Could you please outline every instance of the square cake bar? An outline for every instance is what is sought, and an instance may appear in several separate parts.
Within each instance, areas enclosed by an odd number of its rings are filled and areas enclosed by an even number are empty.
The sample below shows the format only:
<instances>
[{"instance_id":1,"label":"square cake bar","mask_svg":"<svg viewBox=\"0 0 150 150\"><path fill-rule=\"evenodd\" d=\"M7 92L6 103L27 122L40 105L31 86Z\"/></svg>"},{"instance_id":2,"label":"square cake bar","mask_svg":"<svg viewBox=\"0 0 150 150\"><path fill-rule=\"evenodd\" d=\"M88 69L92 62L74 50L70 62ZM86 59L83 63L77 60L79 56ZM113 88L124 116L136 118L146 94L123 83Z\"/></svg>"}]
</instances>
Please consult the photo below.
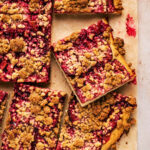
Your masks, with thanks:
<instances>
[{"instance_id":1,"label":"square cake bar","mask_svg":"<svg viewBox=\"0 0 150 150\"><path fill-rule=\"evenodd\" d=\"M50 0L0 0L0 13L9 14L50 14L52 10L51 8L52 6L52 1Z\"/></svg>"},{"instance_id":2,"label":"square cake bar","mask_svg":"<svg viewBox=\"0 0 150 150\"><path fill-rule=\"evenodd\" d=\"M122 5L122 0L55 0L54 7L54 12L59 14L68 13L74 14L75 13L95 13L110 14L108 13L115 14L121 14L123 8Z\"/></svg>"},{"instance_id":3,"label":"square cake bar","mask_svg":"<svg viewBox=\"0 0 150 150\"><path fill-rule=\"evenodd\" d=\"M0 126L1 126L4 114L4 113L6 106L6 98L8 94L8 93L0 90Z\"/></svg>"},{"instance_id":4,"label":"square cake bar","mask_svg":"<svg viewBox=\"0 0 150 150\"><path fill-rule=\"evenodd\" d=\"M123 57L118 51L124 53L123 45L123 41L121 39L117 38L114 40L111 27L109 25L106 20L101 20L96 24L94 24L88 27L88 29L83 29L79 32L76 32L54 44L54 48L53 49L55 57L69 84L77 98L82 106L84 106L94 101L108 93L120 87L126 83L134 79L135 78L135 74L130 68L127 64Z\"/></svg>"},{"instance_id":5,"label":"square cake bar","mask_svg":"<svg viewBox=\"0 0 150 150\"><path fill-rule=\"evenodd\" d=\"M62 127L59 140L57 147L57 150L73 150L71 149L80 150L108 150L110 149L115 150L116 144L124 133L128 132L132 125L135 124L135 120L132 116L133 112L136 107L136 100L134 97L130 96L124 96L120 94L116 93L112 93L95 102L85 107L81 107L75 96L72 96L71 100L70 101L68 111L65 117L65 121Z\"/></svg>"},{"instance_id":6,"label":"square cake bar","mask_svg":"<svg viewBox=\"0 0 150 150\"><path fill-rule=\"evenodd\" d=\"M27 150L36 149L42 150L47 149L52 150L56 148L57 138L58 140L58 135L63 108L63 104L64 104L66 98L66 94L63 92L54 91L49 89L36 87L28 85L22 84L16 84L14 90L14 97L13 97L9 111L8 119L7 120L5 129L2 136L2 150L6 150L27 149Z\"/></svg>"},{"instance_id":7,"label":"square cake bar","mask_svg":"<svg viewBox=\"0 0 150 150\"><path fill-rule=\"evenodd\" d=\"M0 80L6 82L10 81L19 82L35 82L39 83L44 82L49 82L50 62L50 52L51 24L51 14L39 14L35 15L23 14L15 14L11 15L7 14L0 14Z\"/></svg>"}]
</instances>

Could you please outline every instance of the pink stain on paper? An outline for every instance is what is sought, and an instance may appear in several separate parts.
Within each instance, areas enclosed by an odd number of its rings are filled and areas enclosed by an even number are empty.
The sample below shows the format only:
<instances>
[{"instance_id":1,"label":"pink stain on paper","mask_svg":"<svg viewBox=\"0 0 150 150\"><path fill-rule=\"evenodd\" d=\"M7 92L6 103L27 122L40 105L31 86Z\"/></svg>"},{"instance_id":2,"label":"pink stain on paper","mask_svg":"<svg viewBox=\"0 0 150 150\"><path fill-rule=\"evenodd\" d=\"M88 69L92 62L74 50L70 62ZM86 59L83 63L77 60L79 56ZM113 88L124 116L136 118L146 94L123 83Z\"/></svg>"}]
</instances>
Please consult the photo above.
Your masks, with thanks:
<instances>
[{"instance_id":1,"label":"pink stain on paper","mask_svg":"<svg viewBox=\"0 0 150 150\"><path fill-rule=\"evenodd\" d=\"M136 36L136 30L135 23L133 17L132 17L128 14L127 18L126 19L126 31L129 36L137 37Z\"/></svg>"}]
</instances>

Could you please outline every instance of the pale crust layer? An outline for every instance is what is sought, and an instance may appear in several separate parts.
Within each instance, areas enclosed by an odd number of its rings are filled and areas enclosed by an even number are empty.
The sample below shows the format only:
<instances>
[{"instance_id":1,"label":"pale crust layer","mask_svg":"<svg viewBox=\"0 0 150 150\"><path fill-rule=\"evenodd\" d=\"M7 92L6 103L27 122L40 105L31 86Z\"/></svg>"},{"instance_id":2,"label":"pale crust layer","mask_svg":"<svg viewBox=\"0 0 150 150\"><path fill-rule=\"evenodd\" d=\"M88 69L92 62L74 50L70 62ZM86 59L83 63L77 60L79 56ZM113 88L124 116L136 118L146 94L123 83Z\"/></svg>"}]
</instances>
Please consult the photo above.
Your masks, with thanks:
<instances>
[{"instance_id":1,"label":"pale crust layer","mask_svg":"<svg viewBox=\"0 0 150 150\"><path fill-rule=\"evenodd\" d=\"M7 96L9 94L5 92L0 90L0 127L1 129L2 121L4 116L4 112L6 107Z\"/></svg>"}]
</instances>

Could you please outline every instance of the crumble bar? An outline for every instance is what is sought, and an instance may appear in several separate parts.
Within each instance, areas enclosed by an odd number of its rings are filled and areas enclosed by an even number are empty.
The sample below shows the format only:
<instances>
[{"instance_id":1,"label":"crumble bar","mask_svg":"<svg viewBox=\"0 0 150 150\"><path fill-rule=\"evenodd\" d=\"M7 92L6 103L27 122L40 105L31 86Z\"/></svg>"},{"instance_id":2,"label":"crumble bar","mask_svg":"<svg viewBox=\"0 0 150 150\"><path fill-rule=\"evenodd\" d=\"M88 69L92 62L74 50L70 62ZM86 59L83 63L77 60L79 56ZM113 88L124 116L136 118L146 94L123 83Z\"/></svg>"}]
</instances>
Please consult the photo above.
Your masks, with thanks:
<instances>
[{"instance_id":1,"label":"crumble bar","mask_svg":"<svg viewBox=\"0 0 150 150\"><path fill-rule=\"evenodd\" d=\"M19 149L44 149L44 147L51 150L55 148L57 143L58 135L63 108L64 100L65 102L66 94L63 92L53 91L49 89L41 88L23 84L16 84L14 90L14 96L12 100L6 125L5 129L2 136L2 149L5 150L10 149L14 150Z\"/></svg>"},{"instance_id":2,"label":"crumble bar","mask_svg":"<svg viewBox=\"0 0 150 150\"><path fill-rule=\"evenodd\" d=\"M54 12L59 14L68 13L73 13L71 14L78 13L95 13L110 14L108 13L115 14L121 14L123 8L122 5L122 0L55 0L54 7Z\"/></svg>"},{"instance_id":3,"label":"crumble bar","mask_svg":"<svg viewBox=\"0 0 150 150\"><path fill-rule=\"evenodd\" d=\"M59 41L53 45L53 49L55 57L67 80L74 93L82 106L84 106L92 102L105 95L111 91L116 89L135 78L135 73L129 67L121 54L125 53L123 46L124 44L122 40L118 38L114 39L112 33L112 29L109 25L106 20L101 20L96 24L91 25L88 29L83 29L79 32L76 32L65 38Z\"/></svg>"},{"instance_id":4,"label":"crumble bar","mask_svg":"<svg viewBox=\"0 0 150 150\"><path fill-rule=\"evenodd\" d=\"M0 50L0 80L6 82L10 81L19 82L35 82L39 83L44 82L49 82L50 62L50 52L51 24L51 19L52 21L51 15L43 14L32 15L28 14L15 14L11 15L7 14L0 14Z\"/></svg>"},{"instance_id":5,"label":"crumble bar","mask_svg":"<svg viewBox=\"0 0 150 150\"><path fill-rule=\"evenodd\" d=\"M135 119L131 117L133 112L136 107L136 100L134 97L130 96L124 96L120 94L116 93L112 93L102 98L102 99L95 102L84 107L81 107L75 96L72 96L71 100L70 101L68 111L65 117L65 121L62 127L59 140L57 147L57 150L70 150L74 149L79 150L84 150L88 149L93 150L106 150L111 149L116 150L116 144L120 139L123 134L128 132L131 127L131 126L135 124Z\"/></svg>"}]
</instances>

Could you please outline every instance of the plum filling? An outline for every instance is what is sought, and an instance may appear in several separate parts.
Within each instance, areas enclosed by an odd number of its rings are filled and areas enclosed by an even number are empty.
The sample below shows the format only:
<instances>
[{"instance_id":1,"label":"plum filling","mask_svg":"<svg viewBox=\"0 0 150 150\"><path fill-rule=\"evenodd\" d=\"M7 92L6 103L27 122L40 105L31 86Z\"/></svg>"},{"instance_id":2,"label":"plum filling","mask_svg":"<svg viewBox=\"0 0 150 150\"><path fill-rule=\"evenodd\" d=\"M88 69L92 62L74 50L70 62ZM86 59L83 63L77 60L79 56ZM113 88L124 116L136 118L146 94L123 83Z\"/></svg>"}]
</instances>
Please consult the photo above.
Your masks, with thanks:
<instances>
[{"instance_id":1,"label":"plum filling","mask_svg":"<svg viewBox=\"0 0 150 150\"><path fill-rule=\"evenodd\" d=\"M54 46L53 50L56 58L61 68L64 72L68 81L72 87L73 90L81 104L85 106L86 104L91 102L95 100L109 92L128 82L133 78L134 74L121 55L125 55L125 50L122 48L124 44L123 40L119 38L113 39L112 35L112 31L111 27L107 24L106 20L101 20L96 24L92 25L87 29L83 29L79 32L74 33L67 37L62 40L58 41Z\"/></svg>"},{"instance_id":2,"label":"plum filling","mask_svg":"<svg viewBox=\"0 0 150 150\"><path fill-rule=\"evenodd\" d=\"M3 118L6 105L6 98L8 94L5 92L0 90L0 125L1 125Z\"/></svg>"},{"instance_id":3,"label":"plum filling","mask_svg":"<svg viewBox=\"0 0 150 150\"><path fill-rule=\"evenodd\" d=\"M104 97L100 100L89 105L85 107L81 107L75 96L72 97L70 101L67 115L65 117L65 122L61 130L59 141L57 146L57 150L62 150L69 149L67 150L75 149L79 149L83 150L87 149L98 150L103 149L104 146L105 148L105 144L112 140L113 142L108 148L111 148L112 144L116 144L116 143L120 138L124 132L129 130L130 127L133 123L131 117L133 111L136 107L136 103L135 98L121 95L122 94L113 93ZM119 137L115 137L116 141L114 141L113 136L113 135L117 135Z\"/></svg>"},{"instance_id":4,"label":"plum filling","mask_svg":"<svg viewBox=\"0 0 150 150\"><path fill-rule=\"evenodd\" d=\"M72 0L66 1L68 0L55 0L54 9L55 13L105 13L103 14L112 13L116 13L120 14L122 9L122 5L121 0L86 0L82 1L76 0L70 1Z\"/></svg>"}]
</instances>

